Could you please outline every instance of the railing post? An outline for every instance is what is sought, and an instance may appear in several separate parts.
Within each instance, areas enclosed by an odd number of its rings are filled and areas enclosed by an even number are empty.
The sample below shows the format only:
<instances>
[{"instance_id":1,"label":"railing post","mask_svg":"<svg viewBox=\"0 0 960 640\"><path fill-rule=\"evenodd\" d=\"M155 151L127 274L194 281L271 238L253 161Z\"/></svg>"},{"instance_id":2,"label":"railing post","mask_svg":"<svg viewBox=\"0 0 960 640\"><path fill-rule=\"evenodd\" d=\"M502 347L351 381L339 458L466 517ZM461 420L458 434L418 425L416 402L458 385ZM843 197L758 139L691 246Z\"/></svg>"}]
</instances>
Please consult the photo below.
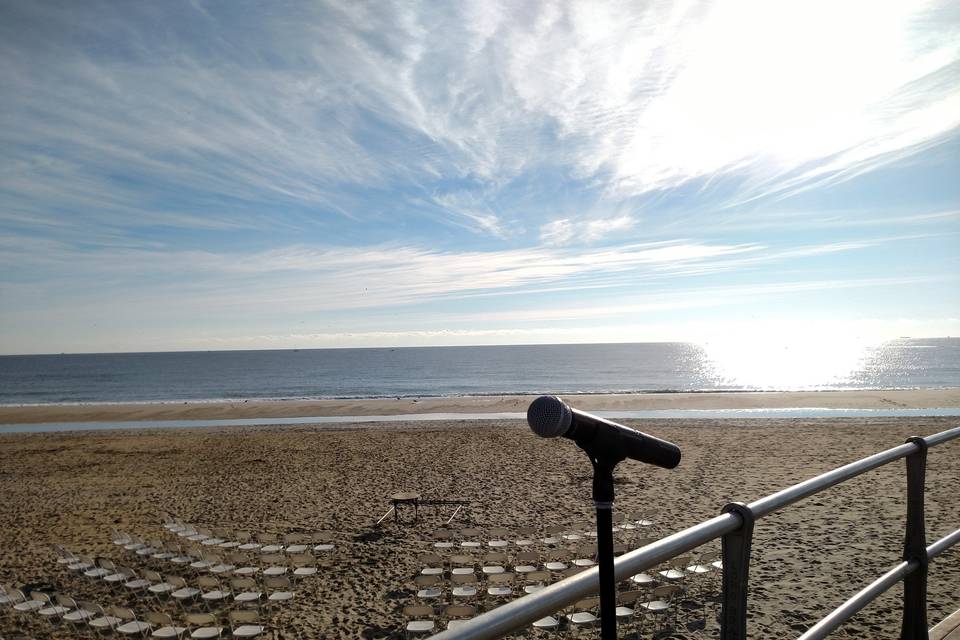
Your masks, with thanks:
<instances>
[{"instance_id":1,"label":"railing post","mask_svg":"<svg viewBox=\"0 0 960 640\"><path fill-rule=\"evenodd\" d=\"M928 636L926 605L928 558L926 549L924 505L926 459L928 446L926 441L920 437L910 437L906 442L917 445L917 451L906 457L907 475L907 513L903 560L909 561L914 560L919 563L918 568L904 578L903 611L901 633L901 640L926 640Z\"/></svg>"},{"instance_id":2,"label":"railing post","mask_svg":"<svg viewBox=\"0 0 960 640\"><path fill-rule=\"evenodd\" d=\"M722 537L723 586L723 594L721 614L721 640L746 640L747 601L749 565L755 517L752 510L744 503L729 503L723 507L723 513L731 512L740 516L742 526Z\"/></svg>"}]
</instances>

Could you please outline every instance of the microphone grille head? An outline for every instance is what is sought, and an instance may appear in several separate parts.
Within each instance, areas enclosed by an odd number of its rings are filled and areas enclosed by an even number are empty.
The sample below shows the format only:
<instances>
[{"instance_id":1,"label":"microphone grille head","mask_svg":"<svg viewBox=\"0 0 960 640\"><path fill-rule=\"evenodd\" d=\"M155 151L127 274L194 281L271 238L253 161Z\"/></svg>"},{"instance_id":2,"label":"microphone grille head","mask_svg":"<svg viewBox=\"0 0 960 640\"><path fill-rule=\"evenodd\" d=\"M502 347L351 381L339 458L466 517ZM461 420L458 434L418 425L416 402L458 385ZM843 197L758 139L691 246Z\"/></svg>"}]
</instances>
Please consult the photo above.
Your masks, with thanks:
<instances>
[{"instance_id":1,"label":"microphone grille head","mask_svg":"<svg viewBox=\"0 0 960 640\"><path fill-rule=\"evenodd\" d=\"M527 412L527 421L533 432L542 437L556 437L564 435L569 429L572 423L572 413L569 407L559 398L555 396L540 396L531 403Z\"/></svg>"}]
</instances>

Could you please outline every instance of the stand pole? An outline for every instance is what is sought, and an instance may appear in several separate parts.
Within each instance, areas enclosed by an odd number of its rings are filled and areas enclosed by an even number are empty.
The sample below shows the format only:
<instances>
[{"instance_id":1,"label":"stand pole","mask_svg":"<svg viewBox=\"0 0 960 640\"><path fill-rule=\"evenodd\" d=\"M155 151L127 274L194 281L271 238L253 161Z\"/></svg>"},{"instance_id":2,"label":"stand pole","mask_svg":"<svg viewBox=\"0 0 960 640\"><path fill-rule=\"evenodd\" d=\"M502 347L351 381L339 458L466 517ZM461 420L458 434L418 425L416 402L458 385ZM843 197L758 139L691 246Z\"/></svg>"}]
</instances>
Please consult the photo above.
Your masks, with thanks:
<instances>
[{"instance_id":1,"label":"stand pole","mask_svg":"<svg viewBox=\"0 0 960 640\"><path fill-rule=\"evenodd\" d=\"M613 482L613 467L617 463L590 457L594 468L593 495L597 517L597 537L600 592L601 640L616 640L616 584L614 576L613 532L612 514L614 497Z\"/></svg>"}]
</instances>

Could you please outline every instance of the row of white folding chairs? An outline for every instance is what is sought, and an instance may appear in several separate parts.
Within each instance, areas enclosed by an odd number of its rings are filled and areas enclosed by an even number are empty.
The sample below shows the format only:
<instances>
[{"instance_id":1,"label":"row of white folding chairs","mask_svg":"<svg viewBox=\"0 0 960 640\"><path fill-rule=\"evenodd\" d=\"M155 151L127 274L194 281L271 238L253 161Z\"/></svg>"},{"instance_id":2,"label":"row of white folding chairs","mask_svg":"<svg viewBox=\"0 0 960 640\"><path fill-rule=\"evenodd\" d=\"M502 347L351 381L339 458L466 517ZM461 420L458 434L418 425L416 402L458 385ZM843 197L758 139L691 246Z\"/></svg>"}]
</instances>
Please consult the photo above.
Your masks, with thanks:
<instances>
[{"instance_id":1,"label":"row of white folding chairs","mask_svg":"<svg viewBox=\"0 0 960 640\"><path fill-rule=\"evenodd\" d=\"M329 553L335 550L336 546L328 534L323 532L311 536L304 534L286 534L282 545L277 534L258 534L256 542L247 532L232 539L210 536L206 534L182 535L180 537L196 546L248 552L269 553L304 553L308 552ZM156 539L147 540L125 532L112 530L112 542L128 551L144 555L169 549L171 543Z\"/></svg>"},{"instance_id":2,"label":"row of white folding chairs","mask_svg":"<svg viewBox=\"0 0 960 640\"><path fill-rule=\"evenodd\" d=\"M293 553L303 553L309 550L317 552L329 552L335 549L335 535L328 531L317 531L310 533L296 532L286 533L282 537L275 533L263 532L252 534L247 530L218 527L209 528L187 524L175 519L166 519L163 526L169 532L189 541L205 546L268 553L286 552ZM116 532L115 543L125 545L143 543L143 541L127 534Z\"/></svg>"},{"instance_id":3,"label":"row of white folding chairs","mask_svg":"<svg viewBox=\"0 0 960 640\"><path fill-rule=\"evenodd\" d=\"M473 605L453 604L441 608L439 613L433 607L426 605L406 605L401 612L404 619L404 633L407 638L422 634L433 634L439 625L451 629L477 615L478 611L477 607Z\"/></svg>"},{"instance_id":4,"label":"row of white folding chairs","mask_svg":"<svg viewBox=\"0 0 960 640\"><path fill-rule=\"evenodd\" d=\"M434 553L421 554L418 558L420 575L468 574L477 572L479 566L480 574L495 574L511 570L518 573L527 573L540 570L560 572L572 567L583 569L596 565L597 559L595 545L584 545L573 551L561 548L551 549L546 552L526 551L509 554L498 552L487 553L477 558L471 555L459 554L444 556ZM667 580L676 580L689 575L705 574L722 569L722 561L716 552L706 551L697 556L682 556L669 561L667 568L659 572ZM617 544L612 551L618 555L628 550L627 545Z\"/></svg>"},{"instance_id":5,"label":"row of white folding chairs","mask_svg":"<svg viewBox=\"0 0 960 640\"><path fill-rule=\"evenodd\" d=\"M506 527L497 526L483 528L472 526L457 528L442 527L432 534L435 539L454 539L463 540L516 538L523 539L537 539L559 537L572 537L577 540L586 537L596 537L596 527L592 521L580 521L564 525L550 525ZM627 531L648 528L657 524L654 518L659 511L652 509L646 512L630 514L619 513L614 515L614 530Z\"/></svg>"},{"instance_id":6,"label":"row of white folding chairs","mask_svg":"<svg viewBox=\"0 0 960 640\"><path fill-rule=\"evenodd\" d=\"M542 551L532 550L516 551L511 553L497 552L488 552L480 556L464 554L441 555L436 553L421 554L417 559L421 568L420 573L424 575L435 575L447 573L469 573L478 569L482 573L500 573L509 569L522 573L543 569L556 572L564 570L570 566L586 568L596 565L597 559L597 552L596 545L579 545L575 549L553 548ZM614 546L614 554L624 554L629 548L623 544L618 544Z\"/></svg>"},{"instance_id":7,"label":"row of white folding chairs","mask_svg":"<svg viewBox=\"0 0 960 640\"><path fill-rule=\"evenodd\" d=\"M182 577L169 575L162 577L161 581L153 584L147 591L161 600L168 598L178 603L186 610L192 602L199 601L211 611L233 604L244 606L265 604L269 605L289 603L295 598L296 592L294 585L287 576L265 576L259 580L249 577L220 580L212 576L201 576L193 583L197 586L190 586Z\"/></svg>"},{"instance_id":8,"label":"row of white folding chairs","mask_svg":"<svg viewBox=\"0 0 960 640\"><path fill-rule=\"evenodd\" d=\"M233 596L238 588L246 593L256 589L257 581L255 575L235 576L227 580L221 580L215 575L201 575L192 582L198 586L194 587L182 576L168 574L164 575L151 569L143 569L136 571L131 568L118 566L108 559L99 558L95 567L82 572L85 577L101 581L133 593L149 594L159 598L169 596L178 601L188 601L200 596L202 600L208 603L224 600ZM263 594L256 590L256 598L247 593L239 601L258 601L262 595L272 602L286 601L292 598L292 583L289 576L279 572L269 573L265 572L260 574L263 587L277 593ZM297 579L316 574L294 573L293 577Z\"/></svg>"},{"instance_id":9,"label":"row of white folding chairs","mask_svg":"<svg viewBox=\"0 0 960 640\"><path fill-rule=\"evenodd\" d=\"M212 614L187 613L184 626L177 625L169 612L149 611L139 617L131 608L114 606L104 607L92 601L75 599L65 595L34 591L28 595L20 590L0 590L0 604L8 604L17 612L28 614L32 613L53 623L68 623L81 634L88 629L97 634L116 633L121 635L169 639L182 637L187 634L195 640L219 638L227 629L234 638L252 638L267 632L267 626L261 624L259 611L247 609L233 610L227 612L228 627L218 625L219 616Z\"/></svg>"},{"instance_id":10,"label":"row of white folding chairs","mask_svg":"<svg viewBox=\"0 0 960 640\"><path fill-rule=\"evenodd\" d=\"M512 597L531 593L544 587L554 581L579 573L582 569L572 568L555 575L545 571L520 574L509 572L485 575L469 574L454 574L447 577L435 576L417 576L410 581L417 602L423 601L456 603L484 599L492 599L499 602Z\"/></svg>"},{"instance_id":11,"label":"row of white folding chairs","mask_svg":"<svg viewBox=\"0 0 960 640\"><path fill-rule=\"evenodd\" d=\"M145 562L154 561L192 570L199 573L206 572L216 575L232 575L243 576L254 575L262 572L266 575L284 575L288 572L296 578L311 576L318 573L320 566L316 557L310 553L264 554L256 558L262 566L250 563L249 558L241 553L226 551L223 555L206 550L199 546L184 548L173 542L168 542L159 547L151 546L130 549L123 547Z\"/></svg>"},{"instance_id":12,"label":"row of white folding chairs","mask_svg":"<svg viewBox=\"0 0 960 640\"><path fill-rule=\"evenodd\" d=\"M488 529L486 537L480 529L464 529L457 531L442 529L435 531L432 536L431 545L438 550L449 550L457 548L466 551L479 551L485 549L502 550L515 548L524 549L549 548L560 546L574 546L596 539L598 533L594 530L557 526L545 528L538 536L531 528L519 528L511 532L505 529ZM644 538L639 538L647 529L633 523L625 523L613 527L614 535L625 544L639 547Z\"/></svg>"},{"instance_id":13,"label":"row of white folding chairs","mask_svg":"<svg viewBox=\"0 0 960 640\"><path fill-rule=\"evenodd\" d=\"M79 571L85 577L103 582L134 594L154 595L157 599L168 596L181 603L192 600L198 597L208 605L232 599L242 603L257 602L263 599L269 602L284 602L292 599L294 594L290 578L282 572L264 573L260 575L264 592L257 590L257 582L254 576L235 576L229 580L222 581L213 575L202 575L196 578L194 588L184 577L173 575L163 575L151 569L142 569L138 572L131 568L118 566L107 558L100 558L89 568ZM312 567L309 573L302 572L305 568L294 570L293 579L299 579L316 574ZM81 566L89 566L85 561Z\"/></svg>"}]
</instances>

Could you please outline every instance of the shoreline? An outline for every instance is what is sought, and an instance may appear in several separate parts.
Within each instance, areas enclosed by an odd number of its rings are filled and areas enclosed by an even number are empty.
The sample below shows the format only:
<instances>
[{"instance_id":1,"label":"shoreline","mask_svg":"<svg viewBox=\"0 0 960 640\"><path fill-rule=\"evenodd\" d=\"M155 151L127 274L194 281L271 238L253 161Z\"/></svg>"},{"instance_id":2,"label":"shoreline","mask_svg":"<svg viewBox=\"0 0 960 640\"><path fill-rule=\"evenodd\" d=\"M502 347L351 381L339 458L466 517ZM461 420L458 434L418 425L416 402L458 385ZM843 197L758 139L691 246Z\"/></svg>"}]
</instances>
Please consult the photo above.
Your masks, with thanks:
<instances>
[{"instance_id":1,"label":"shoreline","mask_svg":"<svg viewBox=\"0 0 960 640\"><path fill-rule=\"evenodd\" d=\"M36 424L66 422L120 422L275 418L369 416L398 416L434 413L493 413L524 412L536 395L511 395L289 400L198 401L107 404L0 405L0 424ZM601 394L567 394L562 397L572 405L585 411L639 411L773 409L927 409L960 407L960 388L941 389L845 390L787 392L779 391L667 392Z\"/></svg>"}]
</instances>

